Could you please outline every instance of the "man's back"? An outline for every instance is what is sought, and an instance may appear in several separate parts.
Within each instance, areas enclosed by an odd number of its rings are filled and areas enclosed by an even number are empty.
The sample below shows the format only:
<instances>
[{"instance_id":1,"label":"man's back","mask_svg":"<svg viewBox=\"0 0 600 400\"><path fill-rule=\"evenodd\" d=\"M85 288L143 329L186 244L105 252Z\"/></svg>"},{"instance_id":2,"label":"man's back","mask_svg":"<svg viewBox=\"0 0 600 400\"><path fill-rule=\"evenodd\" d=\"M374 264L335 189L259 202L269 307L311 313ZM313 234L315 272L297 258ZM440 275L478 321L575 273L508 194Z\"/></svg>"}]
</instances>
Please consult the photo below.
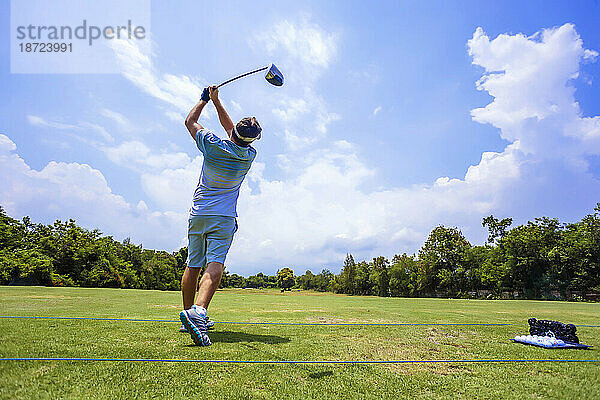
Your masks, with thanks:
<instances>
[{"instance_id":1,"label":"man's back","mask_svg":"<svg viewBox=\"0 0 600 400\"><path fill-rule=\"evenodd\" d=\"M179 314L182 324L180 331L189 333L196 345L207 346L212 345L207 333L209 325L207 308L219 285L224 269L226 257L238 228L236 206L240 186L256 155L256 150L249 144L260 138L262 129L255 117L246 117L234 125L218 97L218 87L213 86L204 89L201 98L191 110L185 120L185 125L200 151L205 155L201 175L194 197L193 205L188 223L188 260L181 284L184 310ZM222 140L201 125L198 120L203 109L212 99L221 123L231 140ZM203 267L205 270L199 283L198 278Z\"/></svg>"},{"instance_id":2,"label":"man's back","mask_svg":"<svg viewBox=\"0 0 600 400\"><path fill-rule=\"evenodd\" d=\"M252 146L242 147L228 140L222 140L209 130L201 129L196 132L196 142L198 149L205 155L201 174L197 188L194 194L191 215L216 215L237 217L236 206L240 186L256 155L256 151Z\"/></svg>"}]
</instances>

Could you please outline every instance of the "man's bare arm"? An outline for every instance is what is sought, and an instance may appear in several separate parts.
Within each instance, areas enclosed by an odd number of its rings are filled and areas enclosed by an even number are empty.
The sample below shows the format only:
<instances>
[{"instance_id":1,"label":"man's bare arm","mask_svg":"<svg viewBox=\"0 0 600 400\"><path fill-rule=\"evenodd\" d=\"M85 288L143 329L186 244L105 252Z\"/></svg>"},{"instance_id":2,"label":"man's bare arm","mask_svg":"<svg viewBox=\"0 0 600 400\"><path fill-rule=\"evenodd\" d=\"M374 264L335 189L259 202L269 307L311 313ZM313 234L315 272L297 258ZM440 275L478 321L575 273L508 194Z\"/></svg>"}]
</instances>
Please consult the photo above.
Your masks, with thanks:
<instances>
[{"instance_id":1,"label":"man's bare arm","mask_svg":"<svg viewBox=\"0 0 600 400\"><path fill-rule=\"evenodd\" d=\"M191 110L185 120L185 124L193 139L196 140L195 136L198 130L203 129L203 127L198 123L198 119L204 107L206 106L207 102L201 99Z\"/></svg>"},{"instance_id":2,"label":"man's bare arm","mask_svg":"<svg viewBox=\"0 0 600 400\"><path fill-rule=\"evenodd\" d=\"M234 125L232 121L221 102L218 96L218 88L214 86L209 88L210 97L214 104L217 111L220 122L224 129L227 133L230 139L232 139Z\"/></svg>"}]
</instances>

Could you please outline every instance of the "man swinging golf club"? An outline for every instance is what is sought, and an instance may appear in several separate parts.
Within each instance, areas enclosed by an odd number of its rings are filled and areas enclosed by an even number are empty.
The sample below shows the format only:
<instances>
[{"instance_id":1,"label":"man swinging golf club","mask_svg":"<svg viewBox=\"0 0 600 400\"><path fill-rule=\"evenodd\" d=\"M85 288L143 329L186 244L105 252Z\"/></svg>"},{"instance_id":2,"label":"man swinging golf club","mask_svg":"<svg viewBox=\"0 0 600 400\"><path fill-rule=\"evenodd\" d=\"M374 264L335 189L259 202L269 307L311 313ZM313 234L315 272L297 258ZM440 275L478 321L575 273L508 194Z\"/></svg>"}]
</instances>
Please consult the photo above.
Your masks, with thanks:
<instances>
[{"instance_id":1,"label":"man swinging golf club","mask_svg":"<svg viewBox=\"0 0 600 400\"><path fill-rule=\"evenodd\" d=\"M199 183L194 194L188 229L188 264L184 272L181 283L184 309L180 314L182 325L181 330L189 332L196 345L209 346L211 342L207 334L208 326L214 324L208 319L207 309L212 298L220 283L227 253L237 230L236 207L240 186L256 155L256 151L250 144L261 137L261 128L255 117L247 117L234 125L220 100L217 85L204 89L200 101L192 108L185 121L187 129L204 157ZM223 140L199 124L198 120L201 112L212 99L222 126L227 133L229 140ZM198 288L198 279L202 267L206 268ZM197 286L198 293L195 299Z\"/></svg>"}]
</instances>

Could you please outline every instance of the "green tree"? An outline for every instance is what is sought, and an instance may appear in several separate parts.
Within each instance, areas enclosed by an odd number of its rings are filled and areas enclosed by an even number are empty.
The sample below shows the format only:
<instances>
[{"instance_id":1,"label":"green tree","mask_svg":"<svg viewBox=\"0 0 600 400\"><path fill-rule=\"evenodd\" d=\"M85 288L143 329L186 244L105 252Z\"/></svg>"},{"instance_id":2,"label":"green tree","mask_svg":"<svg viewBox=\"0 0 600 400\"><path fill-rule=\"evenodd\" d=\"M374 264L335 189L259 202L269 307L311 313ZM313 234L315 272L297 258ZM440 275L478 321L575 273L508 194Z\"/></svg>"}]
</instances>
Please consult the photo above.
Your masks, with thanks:
<instances>
[{"instance_id":1,"label":"green tree","mask_svg":"<svg viewBox=\"0 0 600 400\"><path fill-rule=\"evenodd\" d=\"M142 255L143 249L141 245L136 245L132 244L130 238L126 238L119 247L117 245L117 255L125 261L130 263L132 268L138 275L141 271L144 260ZM179 250L176 256L178 260L178 266L183 269L187 260L187 247Z\"/></svg>"},{"instance_id":2,"label":"green tree","mask_svg":"<svg viewBox=\"0 0 600 400\"><path fill-rule=\"evenodd\" d=\"M119 288L124 287L124 281L114 266L105 257L96 262L91 269L84 270L81 275L82 286L97 287L106 287Z\"/></svg>"},{"instance_id":3,"label":"green tree","mask_svg":"<svg viewBox=\"0 0 600 400\"><path fill-rule=\"evenodd\" d=\"M534 222L529 221L526 225L522 225L512 229L500 240L499 245L502 249L505 267L507 271L505 286L522 291L528 298L540 298L543 292L556 286L557 282L553 282L548 273L551 269L553 263L556 263L556 249L560 242L562 229L557 219L543 218L536 218Z\"/></svg>"},{"instance_id":4,"label":"green tree","mask_svg":"<svg viewBox=\"0 0 600 400\"><path fill-rule=\"evenodd\" d=\"M164 251L144 250L142 256L144 260L141 268L140 279L141 283L145 289L170 290L179 290L180 286L180 279L181 273L177 269L177 262L172 255Z\"/></svg>"},{"instance_id":5,"label":"green tree","mask_svg":"<svg viewBox=\"0 0 600 400\"><path fill-rule=\"evenodd\" d=\"M356 274L354 282L354 286L357 294L362 295L368 295L372 294L372 284L370 278L370 265L364 261L360 261L356 266Z\"/></svg>"},{"instance_id":6,"label":"green tree","mask_svg":"<svg viewBox=\"0 0 600 400\"><path fill-rule=\"evenodd\" d=\"M277 271L277 287L285 289L289 289L293 287L295 283L294 272L289 268L285 267Z\"/></svg>"},{"instance_id":7,"label":"green tree","mask_svg":"<svg viewBox=\"0 0 600 400\"><path fill-rule=\"evenodd\" d=\"M389 296L389 282L388 269L389 261L384 257L380 256L373 259L372 265L369 278L371 283L373 294L377 295L381 297L385 297Z\"/></svg>"},{"instance_id":8,"label":"green tree","mask_svg":"<svg viewBox=\"0 0 600 400\"><path fill-rule=\"evenodd\" d=\"M427 240L419 252L419 260L422 266L421 271L421 288L426 294L442 293L454 295L465 289L467 280L466 273L468 266L466 262L466 252L471 246L458 229L454 228L447 228L443 226L438 226L432 230Z\"/></svg>"},{"instance_id":9,"label":"green tree","mask_svg":"<svg viewBox=\"0 0 600 400\"><path fill-rule=\"evenodd\" d=\"M302 275L297 277L296 280L296 284L301 288L304 290L310 290L315 288L315 284L314 279L315 275L309 270L308 270Z\"/></svg>"},{"instance_id":10,"label":"green tree","mask_svg":"<svg viewBox=\"0 0 600 400\"><path fill-rule=\"evenodd\" d=\"M356 264L352 255L351 254L347 254L344 264L339 275L336 280L336 291L340 293L353 294L351 295L357 294L356 279Z\"/></svg>"},{"instance_id":11,"label":"green tree","mask_svg":"<svg viewBox=\"0 0 600 400\"><path fill-rule=\"evenodd\" d=\"M312 285L315 290L322 292L324 292L332 289L335 277L333 273L327 269L323 269L319 274L315 275L312 279Z\"/></svg>"},{"instance_id":12,"label":"green tree","mask_svg":"<svg viewBox=\"0 0 600 400\"><path fill-rule=\"evenodd\" d=\"M508 271L507 267L504 263L504 253L500 247L485 245L487 246L474 246L467 251L467 261L470 266L472 272L470 279L472 289L486 289L491 291L497 295L499 295L507 281L507 277Z\"/></svg>"},{"instance_id":13,"label":"green tree","mask_svg":"<svg viewBox=\"0 0 600 400\"><path fill-rule=\"evenodd\" d=\"M265 276L261 273L251 276L249 276L246 280L246 287L253 288L263 288L267 286L264 277Z\"/></svg>"},{"instance_id":14,"label":"green tree","mask_svg":"<svg viewBox=\"0 0 600 400\"><path fill-rule=\"evenodd\" d=\"M512 218L506 218L499 220L492 215L484 218L481 224L485 227L487 225L489 234L488 237L488 243L496 243L497 240L501 239L505 236L507 228L512 224Z\"/></svg>"},{"instance_id":15,"label":"green tree","mask_svg":"<svg viewBox=\"0 0 600 400\"><path fill-rule=\"evenodd\" d=\"M551 278L560 290L600 291L600 203L594 208L595 212L586 216L579 222L566 225L560 239L559 245L552 250L550 256L552 263L550 270Z\"/></svg>"},{"instance_id":16,"label":"green tree","mask_svg":"<svg viewBox=\"0 0 600 400\"><path fill-rule=\"evenodd\" d=\"M221 280L219 286L219 288L225 288L230 287L230 278L231 278L228 271L227 271L225 266L223 266L223 272Z\"/></svg>"},{"instance_id":17,"label":"green tree","mask_svg":"<svg viewBox=\"0 0 600 400\"><path fill-rule=\"evenodd\" d=\"M395 297L408 296L416 296L418 291L418 283L417 279L418 273L418 264L414 256L409 256L405 253L401 255L395 255L392 260L389 270L389 281L390 295Z\"/></svg>"},{"instance_id":18,"label":"green tree","mask_svg":"<svg viewBox=\"0 0 600 400\"><path fill-rule=\"evenodd\" d=\"M23 249L9 250L4 249L0 251L0 283L7 284L12 282L42 285L52 285L53 277L53 264L50 258L36 250Z\"/></svg>"},{"instance_id":19,"label":"green tree","mask_svg":"<svg viewBox=\"0 0 600 400\"><path fill-rule=\"evenodd\" d=\"M229 287L240 288L246 287L246 278L237 274L232 274L229 279Z\"/></svg>"},{"instance_id":20,"label":"green tree","mask_svg":"<svg viewBox=\"0 0 600 400\"><path fill-rule=\"evenodd\" d=\"M10 217L5 213L4 209L0 205L0 250L9 249L7 250L18 248L23 246L23 240L25 236L25 226L18 221Z\"/></svg>"},{"instance_id":21,"label":"green tree","mask_svg":"<svg viewBox=\"0 0 600 400\"><path fill-rule=\"evenodd\" d=\"M349 253L338 277L325 269L316 275L309 271L295 279L291 268L282 268L275 277L261 273L245 278L225 271L221 286L244 287L290 287L295 284L301 288L361 295L408 296L441 294L460 296L471 290L482 288L491 290L497 294L503 290L523 290L528 297L537 298L548 296L550 290L600 290L600 202L592 213L576 223L560 224L558 220L544 217L510 229L512 218L499 220L492 215L482 221L489 231L488 244L481 246L471 246L458 229L439 226L433 230L416 257L407 255L395 256L390 263L383 257L375 257L371 263L363 261L357 263ZM172 253L145 249L140 245L132 244L130 239L119 242L97 230L88 230L78 226L74 220L58 221L48 225L33 223L28 216L20 222L12 218L0 206L0 284L17 283L31 283L60 286L82 285L86 286L178 290L187 259L187 247Z\"/></svg>"}]
</instances>

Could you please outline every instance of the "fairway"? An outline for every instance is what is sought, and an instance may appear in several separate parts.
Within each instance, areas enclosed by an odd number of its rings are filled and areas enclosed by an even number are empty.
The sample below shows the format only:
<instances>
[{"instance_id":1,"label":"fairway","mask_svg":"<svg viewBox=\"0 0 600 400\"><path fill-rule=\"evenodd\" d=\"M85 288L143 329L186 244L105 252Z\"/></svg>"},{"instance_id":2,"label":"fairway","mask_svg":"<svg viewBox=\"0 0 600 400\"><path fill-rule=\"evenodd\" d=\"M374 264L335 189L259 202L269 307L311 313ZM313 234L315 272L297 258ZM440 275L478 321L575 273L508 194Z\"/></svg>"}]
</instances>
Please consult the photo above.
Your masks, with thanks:
<instances>
[{"instance_id":1,"label":"fairway","mask_svg":"<svg viewBox=\"0 0 600 400\"><path fill-rule=\"evenodd\" d=\"M281 293L269 290L220 290L215 297L209 313L217 323L210 335L214 345L206 348L193 346L189 335L178 333L179 323L52 319L0 319L0 357L57 357L232 360L359 360L570 359L598 359L597 350L548 350L510 343L509 339L527 331L526 319L532 317L554 319L581 325L600 325L600 304L532 301L494 301L358 297L308 292ZM600 398L600 363L459 363L358 365L336 364L250 364L53 361L0 361L1 398L156 398L325 398ZM73 288L1 287L0 316L98 317L177 321L181 294L174 292ZM219 321L238 322L470 324L479 323L510 324L498 326L461 325L410 325L404 326L233 324ZM579 327L578 332L583 343L600 347L600 327Z\"/></svg>"}]
</instances>

